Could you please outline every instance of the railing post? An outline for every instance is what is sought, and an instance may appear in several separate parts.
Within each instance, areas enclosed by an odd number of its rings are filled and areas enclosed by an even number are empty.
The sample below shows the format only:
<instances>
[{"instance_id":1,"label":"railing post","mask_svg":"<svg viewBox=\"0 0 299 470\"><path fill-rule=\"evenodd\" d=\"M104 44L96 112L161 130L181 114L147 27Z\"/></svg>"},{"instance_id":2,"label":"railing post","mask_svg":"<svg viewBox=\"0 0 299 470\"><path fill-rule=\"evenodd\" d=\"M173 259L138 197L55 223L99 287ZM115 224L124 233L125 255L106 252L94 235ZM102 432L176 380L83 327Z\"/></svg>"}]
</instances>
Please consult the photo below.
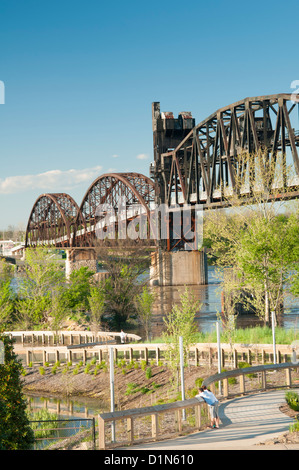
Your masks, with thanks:
<instances>
[{"instance_id":1,"label":"railing post","mask_svg":"<svg viewBox=\"0 0 299 470\"><path fill-rule=\"evenodd\" d=\"M156 347L156 365L159 365L160 355L160 348L158 347Z\"/></svg>"},{"instance_id":2,"label":"railing post","mask_svg":"<svg viewBox=\"0 0 299 470\"><path fill-rule=\"evenodd\" d=\"M242 374L240 376L240 393L243 394L245 393L245 376L246 375Z\"/></svg>"},{"instance_id":3,"label":"railing post","mask_svg":"<svg viewBox=\"0 0 299 470\"><path fill-rule=\"evenodd\" d=\"M128 418L127 419L127 427L128 441L131 443L129 444L133 444L134 438L134 426L133 419L134 418L130 417Z\"/></svg>"},{"instance_id":4,"label":"railing post","mask_svg":"<svg viewBox=\"0 0 299 470\"><path fill-rule=\"evenodd\" d=\"M247 360L248 364L250 364L251 366L252 360L251 355L251 351L252 350L248 349L247 354Z\"/></svg>"},{"instance_id":5,"label":"railing post","mask_svg":"<svg viewBox=\"0 0 299 470\"><path fill-rule=\"evenodd\" d=\"M266 361L265 358L266 360L265 355L266 354L264 348L262 351L262 364L264 365Z\"/></svg>"},{"instance_id":6,"label":"railing post","mask_svg":"<svg viewBox=\"0 0 299 470\"><path fill-rule=\"evenodd\" d=\"M152 438L155 440L157 440L158 436L158 417L157 413L153 413L155 414L152 414Z\"/></svg>"},{"instance_id":7,"label":"railing post","mask_svg":"<svg viewBox=\"0 0 299 470\"><path fill-rule=\"evenodd\" d=\"M266 390L267 386L266 381L266 371L262 371L261 374L261 379L262 383L261 386L263 390Z\"/></svg>"},{"instance_id":8,"label":"railing post","mask_svg":"<svg viewBox=\"0 0 299 470\"><path fill-rule=\"evenodd\" d=\"M177 427L179 434L182 430L182 424L181 411L179 410L176 411L177 421Z\"/></svg>"},{"instance_id":9,"label":"railing post","mask_svg":"<svg viewBox=\"0 0 299 470\"><path fill-rule=\"evenodd\" d=\"M128 349L129 355L129 361L132 362L133 360L133 349L131 348Z\"/></svg>"},{"instance_id":10,"label":"railing post","mask_svg":"<svg viewBox=\"0 0 299 470\"><path fill-rule=\"evenodd\" d=\"M212 348L209 348L209 367L211 367L213 363L213 355Z\"/></svg>"},{"instance_id":11,"label":"railing post","mask_svg":"<svg viewBox=\"0 0 299 470\"><path fill-rule=\"evenodd\" d=\"M221 348L221 366L224 367L225 365L225 352L223 348Z\"/></svg>"},{"instance_id":12,"label":"railing post","mask_svg":"<svg viewBox=\"0 0 299 470\"><path fill-rule=\"evenodd\" d=\"M105 450L105 423L104 418L103 420L99 414L98 419L99 437L99 449L101 450Z\"/></svg>"},{"instance_id":13,"label":"railing post","mask_svg":"<svg viewBox=\"0 0 299 470\"><path fill-rule=\"evenodd\" d=\"M47 354L45 350L43 352L43 365L44 367L47 361Z\"/></svg>"},{"instance_id":14,"label":"railing post","mask_svg":"<svg viewBox=\"0 0 299 470\"><path fill-rule=\"evenodd\" d=\"M196 427L199 431L201 427L201 405L199 402L198 406L195 407L195 419Z\"/></svg>"},{"instance_id":15,"label":"railing post","mask_svg":"<svg viewBox=\"0 0 299 470\"><path fill-rule=\"evenodd\" d=\"M228 378L224 378L223 381L223 395L226 399L228 396Z\"/></svg>"},{"instance_id":16,"label":"railing post","mask_svg":"<svg viewBox=\"0 0 299 470\"><path fill-rule=\"evenodd\" d=\"M286 383L288 387L291 387L292 380L291 379L291 370L290 368L286 368Z\"/></svg>"},{"instance_id":17,"label":"railing post","mask_svg":"<svg viewBox=\"0 0 299 470\"><path fill-rule=\"evenodd\" d=\"M233 360L234 368L237 368L238 366L238 353L236 349L234 349L233 352Z\"/></svg>"},{"instance_id":18,"label":"railing post","mask_svg":"<svg viewBox=\"0 0 299 470\"><path fill-rule=\"evenodd\" d=\"M195 347L195 366L198 366L199 362L199 355L197 347Z\"/></svg>"},{"instance_id":19,"label":"railing post","mask_svg":"<svg viewBox=\"0 0 299 470\"><path fill-rule=\"evenodd\" d=\"M27 367L30 363L30 359L31 351L27 350L26 355L26 357Z\"/></svg>"},{"instance_id":20,"label":"railing post","mask_svg":"<svg viewBox=\"0 0 299 470\"><path fill-rule=\"evenodd\" d=\"M144 349L144 359L146 363L147 365L148 363L148 349L146 346Z\"/></svg>"}]
</instances>

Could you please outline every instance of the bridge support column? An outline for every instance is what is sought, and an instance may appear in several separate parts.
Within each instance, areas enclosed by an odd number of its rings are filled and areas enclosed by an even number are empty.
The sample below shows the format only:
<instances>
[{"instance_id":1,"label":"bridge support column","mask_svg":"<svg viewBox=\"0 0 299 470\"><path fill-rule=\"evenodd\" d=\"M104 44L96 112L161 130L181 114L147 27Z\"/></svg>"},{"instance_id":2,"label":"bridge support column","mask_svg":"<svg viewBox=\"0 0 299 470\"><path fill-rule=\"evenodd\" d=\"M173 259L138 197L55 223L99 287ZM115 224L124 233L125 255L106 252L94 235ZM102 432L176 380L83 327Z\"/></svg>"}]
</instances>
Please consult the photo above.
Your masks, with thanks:
<instances>
[{"instance_id":1,"label":"bridge support column","mask_svg":"<svg viewBox=\"0 0 299 470\"><path fill-rule=\"evenodd\" d=\"M94 249L88 248L74 248L65 250L67 254L66 263L66 277L69 278L70 274L75 270L79 269L83 266L88 267L91 271L98 272L98 266L96 253Z\"/></svg>"},{"instance_id":2,"label":"bridge support column","mask_svg":"<svg viewBox=\"0 0 299 470\"><path fill-rule=\"evenodd\" d=\"M208 284L207 256L205 250L199 251L189 251L163 252L160 250L152 254L150 273L150 283L153 285L169 286L190 285L203 285Z\"/></svg>"}]
</instances>

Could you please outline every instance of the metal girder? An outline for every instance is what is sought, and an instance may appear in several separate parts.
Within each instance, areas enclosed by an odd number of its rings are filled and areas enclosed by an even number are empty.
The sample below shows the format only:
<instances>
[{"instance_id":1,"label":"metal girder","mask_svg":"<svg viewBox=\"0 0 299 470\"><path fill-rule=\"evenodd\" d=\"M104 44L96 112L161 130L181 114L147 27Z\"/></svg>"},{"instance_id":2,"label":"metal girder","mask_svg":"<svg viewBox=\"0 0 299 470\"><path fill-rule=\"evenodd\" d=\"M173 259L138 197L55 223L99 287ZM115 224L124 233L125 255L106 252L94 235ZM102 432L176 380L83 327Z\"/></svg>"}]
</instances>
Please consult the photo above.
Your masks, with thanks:
<instances>
[{"instance_id":1,"label":"metal girder","mask_svg":"<svg viewBox=\"0 0 299 470\"><path fill-rule=\"evenodd\" d=\"M73 234L74 224L78 214L79 208L73 198L67 194L63 193L41 194L34 204L30 214L26 230L25 247L38 247L36 246L50 245L58 247L65 247L70 246L71 238Z\"/></svg>"},{"instance_id":2,"label":"metal girder","mask_svg":"<svg viewBox=\"0 0 299 470\"><path fill-rule=\"evenodd\" d=\"M225 192L236 189L236 179L244 174L247 169L240 155L245 153L254 154L262 151L267 154L268 161L275 163L278 153L282 154L285 159L288 154L289 163L293 166L296 181L292 185L299 190L299 159L298 155L299 137L299 132L294 130L291 120L292 116L296 117L294 109L299 107L292 102L291 94L278 94L247 98L218 110L186 133L186 129L181 127L181 141L172 148L166 146L174 144L167 137L166 129L168 124L166 120L164 126L159 122L164 120L158 112L160 108L154 102L153 113L154 153L155 161L151 170L157 186L157 192L160 203L173 204L188 204L197 203L209 208L215 203L218 207L225 206ZM284 185L283 193L288 198L288 184L283 177ZM258 165L266 163L259 161ZM248 196L250 200L250 189Z\"/></svg>"},{"instance_id":3,"label":"metal girder","mask_svg":"<svg viewBox=\"0 0 299 470\"><path fill-rule=\"evenodd\" d=\"M160 113L160 103L152 103L154 162L150 170L152 178L134 172L105 174L97 178L88 189L79 208L73 199L65 193L43 194L36 200L30 215L26 232L26 246L51 245L59 247L93 247L98 243L96 231L99 220L98 208L106 204L118 215L121 198L125 200L125 224L136 221L138 214L133 211L136 206L141 207L148 221L151 213L151 203L170 205L175 204L201 204L203 208L215 207L220 208L227 206L226 191L236 191L236 179L243 178L248 169L242 158L242 154L263 152L266 162L261 159L255 165L275 164L279 153L290 160L296 178L291 187L283 174L280 196L292 198L299 197L299 159L298 155L299 131L295 131L292 119L299 104L292 102L291 94L278 94L247 98L220 109L197 125L189 112L180 113L178 119L174 119L172 112ZM170 238L173 227L169 225L168 229L170 236L164 248L168 250L177 249L186 240L176 236L176 243ZM243 196L250 203L252 181L249 181L249 191ZM119 218L115 217L114 228L118 229ZM195 215L191 213L192 229ZM251 174L254 175L255 169L251 167Z\"/></svg>"},{"instance_id":4,"label":"metal girder","mask_svg":"<svg viewBox=\"0 0 299 470\"><path fill-rule=\"evenodd\" d=\"M155 197L155 191L154 182L146 176L138 173L112 173L102 175L94 181L88 189L81 204L75 226L75 233L73 241L73 246L93 246L100 241L95 239L97 239L97 225L101 220L101 216L98 211L101 206L105 213L105 206L113 211L116 217L114 224L114 230L117 231L119 222L118 215L121 208L126 217L125 224L137 217L134 213L134 207L143 208L148 221L150 216L150 206ZM123 200L126 207L120 207ZM81 225L84 221L84 226Z\"/></svg>"}]
</instances>

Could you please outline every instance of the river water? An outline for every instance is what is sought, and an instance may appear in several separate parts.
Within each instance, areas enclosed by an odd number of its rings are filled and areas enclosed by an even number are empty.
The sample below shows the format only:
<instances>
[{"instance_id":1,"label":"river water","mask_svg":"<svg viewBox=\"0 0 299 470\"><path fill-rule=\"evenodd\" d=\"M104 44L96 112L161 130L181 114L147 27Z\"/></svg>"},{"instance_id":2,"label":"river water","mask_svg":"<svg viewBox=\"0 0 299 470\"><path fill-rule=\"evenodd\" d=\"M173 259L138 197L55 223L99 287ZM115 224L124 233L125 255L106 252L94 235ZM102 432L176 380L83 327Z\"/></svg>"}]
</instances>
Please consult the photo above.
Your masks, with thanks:
<instances>
[{"instance_id":1,"label":"river water","mask_svg":"<svg viewBox=\"0 0 299 470\"><path fill-rule=\"evenodd\" d=\"M204 332L209 332L215 329L215 323L217 320L217 313L221 313L221 294L219 274L219 270L213 266L208 266L208 285L198 286L189 286L189 290L193 293L194 297L201 303L201 307L195 319L197 323L199 331ZM178 287L171 286L165 287L154 286L153 291L157 297L153 309L154 319L152 327L152 337L160 336L164 326L163 317L171 310L172 305L179 302L181 293L184 291L185 287L182 286ZM281 326L287 329L299 327L299 298L295 299L288 295L285 301L284 308L284 313L281 318ZM256 315L239 315L237 318L237 328L243 328L253 326L260 323Z\"/></svg>"}]
</instances>

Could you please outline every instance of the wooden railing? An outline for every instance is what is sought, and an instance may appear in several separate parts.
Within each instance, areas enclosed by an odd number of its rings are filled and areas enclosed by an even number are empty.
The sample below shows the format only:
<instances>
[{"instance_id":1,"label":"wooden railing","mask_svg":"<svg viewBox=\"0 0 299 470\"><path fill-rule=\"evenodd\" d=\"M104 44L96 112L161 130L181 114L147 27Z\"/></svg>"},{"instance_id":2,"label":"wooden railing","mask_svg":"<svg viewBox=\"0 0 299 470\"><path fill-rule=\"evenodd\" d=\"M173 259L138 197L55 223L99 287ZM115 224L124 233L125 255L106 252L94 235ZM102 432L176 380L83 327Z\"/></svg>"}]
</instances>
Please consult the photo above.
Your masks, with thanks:
<instances>
[{"instance_id":1,"label":"wooden railing","mask_svg":"<svg viewBox=\"0 0 299 470\"><path fill-rule=\"evenodd\" d=\"M16 340L18 339L20 345L32 345L38 344L50 346L59 345L89 344L91 343L98 342L106 343L108 341L115 340L122 335L118 332L93 331L81 330L75 331L65 330L61 330L56 333L56 332L48 330L42 330L38 331L36 330L30 331L24 330L26 331L9 331L5 333ZM135 334L127 334L126 336L127 342L138 341L142 338Z\"/></svg>"},{"instance_id":2,"label":"wooden railing","mask_svg":"<svg viewBox=\"0 0 299 470\"><path fill-rule=\"evenodd\" d=\"M183 432L182 410L189 408L195 410L195 426L191 429L185 429L185 433L202 429L207 422L207 408L205 402L201 399L194 398L187 400L163 405L112 412L99 415L99 449L105 449L127 445L131 445L149 440L159 440L172 437ZM210 388L217 396L220 401L238 395L238 396L246 394L245 378L250 374L260 374L260 388L253 390L252 388L249 392L264 391L271 388L295 387L299 385L292 382L292 372L297 370L297 364L292 363L263 365L231 370L221 373L215 374L204 380L203 384ZM146 438L136 439L134 422L139 418L151 416L151 434ZM125 430L126 436L126 440L112 442L110 437L110 442L108 440L107 423L113 425L116 431L116 424L125 420L127 425ZM168 432L159 433L158 419L161 414L172 411L176 413L176 420L172 420ZM286 375L286 379L285 384L280 383L276 386L267 387L267 372L280 371L285 369ZM229 379L239 377L239 389L230 395L229 391ZM221 382L222 393L220 396L215 384ZM173 426L176 422L176 428Z\"/></svg>"},{"instance_id":3,"label":"wooden railing","mask_svg":"<svg viewBox=\"0 0 299 470\"><path fill-rule=\"evenodd\" d=\"M206 426L208 415L207 406L203 399L193 399L167 404L100 414L98 417L99 435L99 449L102 450L115 447L119 447L152 441L156 441L199 430ZM164 425L162 431L162 415L166 416ZM114 434L110 431L114 425ZM108 430L108 424L112 426ZM139 421L145 418L144 422ZM114 436L114 442L111 440ZM183 414L184 409L185 415Z\"/></svg>"},{"instance_id":4,"label":"wooden railing","mask_svg":"<svg viewBox=\"0 0 299 470\"><path fill-rule=\"evenodd\" d=\"M73 357L74 361L85 360L87 352L89 357L94 357L100 361L108 354L107 345L113 345L115 361L119 359L143 361L154 361L157 365L164 360L164 355L167 345L162 343L140 343L138 335L127 334L127 344L116 344L116 339L121 333L101 332L96 337L93 332L83 331L66 331L60 332L57 341L54 333L49 331L33 331L31 332L6 332L12 337L19 340L14 343L15 354L27 355L26 362L41 362L34 359L34 353L42 354L46 362L56 361L60 354L60 359L67 361L72 360L72 348L77 355ZM222 367L230 367L237 368L239 362L244 361L252 365L259 365L273 362L273 346L269 344L234 344L233 349L227 344L222 343L221 348L221 361ZM218 362L218 348L216 343L197 343L190 348L187 361L189 365L206 365L211 366ZM291 361L293 351L291 345L276 345L276 355L278 363Z\"/></svg>"},{"instance_id":5,"label":"wooden railing","mask_svg":"<svg viewBox=\"0 0 299 470\"><path fill-rule=\"evenodd\" d=\"M238 395L243 395L247 393L252 393L255 391L264 391L268 389L298 387L299 385L299 381L292 382L292 372L297 372L299 365L291 362L289 363L273 364L229 370L218 374L215 374L204 380L203 384L210 388L212 392L216 394L221 390L221 399L226 399ZM267 384L267 372L271 372L285 370L285 383L280 382L276 385L270 384L272 385ZM229 392L229 379L239 377L239 390L236 390L232 393ZM251 388L247 390L246 385L246 377L250 382L252 378L248 378L253 374L258 376L256 383L259 387L255 389ZM219 384L222 386L216 390L216 384Z\"/></svg>"}]
</instances>

